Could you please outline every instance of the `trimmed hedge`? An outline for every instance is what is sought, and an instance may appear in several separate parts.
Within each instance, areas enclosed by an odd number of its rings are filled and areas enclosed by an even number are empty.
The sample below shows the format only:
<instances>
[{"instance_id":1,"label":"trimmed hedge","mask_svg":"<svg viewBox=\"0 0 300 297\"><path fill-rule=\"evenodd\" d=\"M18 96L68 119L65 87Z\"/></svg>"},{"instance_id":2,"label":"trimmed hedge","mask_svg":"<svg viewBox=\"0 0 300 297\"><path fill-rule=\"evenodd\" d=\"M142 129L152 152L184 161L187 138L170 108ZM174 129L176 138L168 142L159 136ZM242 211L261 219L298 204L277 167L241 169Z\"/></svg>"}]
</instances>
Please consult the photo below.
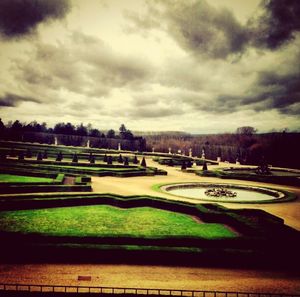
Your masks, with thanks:
<instances>
[{"instance_id":1,"label":"trimmed hedge","mask_svg":"<svg viewBox=\"0 0 300 297\"><path fill-rule=\"evenodd\" d=\"M271 260L273 264L280 265L291 264L291 262L286 263L287 258L291 258L298 253L299 232L283 224L282 220L263 211L248 209L228 209L215 204L201 204L195 205L183 202L171 201L159 197L143 196L124 196L109 194L46 194L34 195L22 194L1 198L1 210L33 209L38 208L75 206L80 205L109 205L124 208L141 207L145 206L183 213L197 217L207 223L213 222L228 225L240 233L238 237L227 239L206 239L187 237L144 238L122 237L105 237L97 238L93 237L55 236L43 236L36 234L30 234L26 235L2 232L1 237L3 241L2 250L16 249L17 242L18 250L22 246L22 255L19 259L24 259L29 251L35 250L34 255L43 258L46 254L49 261L49 255L53 255L52 260L57 260L61 255L61 260L70 260L69 256L74 252L74 260L87 259L84 255L93 255L93 261L101 261L115 259L121 260L123 256L131 256L125 260L141 260L140 255L148 259L154 256L160 257L164 255L171 263L177 263L184 259L183 265L188 258L193 263L201 264L206 263L210 264L215 263L227 264L238 261L239 265L243 262L260 264L267 263ZM103 258L103 252L107 257ZM159 259L158 263L164 263Z\"/></svg>"},{"instance_id":2,"label":"trimmed hedge","mask_svg":"<svg viewBox=\"0 0 300 297\"><path fill-rule=\"evenodd\" d=\"M18 173L24 172L24 176L27 171L32 171L35 175L44 172L48 172L59 173L59 172L84 175L87 174L95 176L116 176L120 177L141 176L147 176L168 174L163 170L152 167L144 168L140 166L133 166L98 164L76 163L61 162L49 161L36 161L26 160L21 162L16 160L8 160L1 163L0 169L3 169L2 172ZM70 167L63 167L68 166ZM82 167L84 168L77 168Z\"/></svg>"},{"instance_id":3,"label":"trimmed hedge","mask_svg":"<svg viewBox=\"0 0 300 297\"><path fill-rule=\"evenodd\" d=\"M217 169L219 170L207 171L196 171L195 174L201 176L216 177L224 179L231 179L246 180L260 182L265 183L269 183L287 185L296 186L300 186L300 178L296 176L283 176L261 175L255 175L250 173L248 174L240 173L237 171L236 173L232 172L226 172L225 170Z\"/></svg>"}]
</instances>

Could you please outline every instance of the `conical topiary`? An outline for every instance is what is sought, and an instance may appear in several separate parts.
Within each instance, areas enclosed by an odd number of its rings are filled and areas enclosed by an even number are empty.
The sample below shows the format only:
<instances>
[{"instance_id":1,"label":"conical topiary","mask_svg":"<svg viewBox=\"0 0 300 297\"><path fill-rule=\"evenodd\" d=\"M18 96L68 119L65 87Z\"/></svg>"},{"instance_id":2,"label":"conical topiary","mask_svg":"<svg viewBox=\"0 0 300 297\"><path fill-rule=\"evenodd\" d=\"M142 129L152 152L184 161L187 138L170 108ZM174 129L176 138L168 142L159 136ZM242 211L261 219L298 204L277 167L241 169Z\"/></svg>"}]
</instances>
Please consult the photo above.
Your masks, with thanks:
<instances>
[{"instance_id":1,"label":"conical topiary","mask_svg":"<svg viewBox=\"0 0 300 297\"><path fill-rule=\"evenodd\" d=\"M43 160L43 156L41 152L38 152L37 157L38 162L39 161Z\"/></svg>"},{"instance_id":2,"label":"conical topiary","mask_svg":"<svg viewBox=\"0 0 300 297\"><path fill-rule=\"evenodd\" d=\"M120 154L118 158L118 163L121 163L119 164L123 163L123 158L121 154Z\"/></svg>"},{"instance_id":3,"label":"conical topiary","mask_svg":"<svg viewBox=\"0 0 300 297\"><path fill-rule=\"evenodd\" d=\"M108 160L106 153L103 158L103 162L107 162L108 161L107 158Z\"/></svg>"},{"instance_id":4,"label":"conical topiary","mask_svg":"<svg viewBox=\"0 0 300 297\"><path fill-rule=\"evenodd\" d=\"M139 162L139 161L136 155L135 155L133 160L133 164L138 164Z\"/></svg>"},{"instance_id":5,"label":"conical topiary","mask_svg":"<svg viewBox=\"0 0 300 297\"><path fill-rule=\"evenodd\" d=\"M63 157L61 150L57 155L56 160L57 161L62 161Z\"/></svg>"},{"instance_id":6,"label":"conical topiary","mask_svg":"<svg viewBox=\"0 0 300 297\"><path fill-rule=\"evenodd\" d=\"M77 163L78 161L78 157L76 153L74 153L72 160L73 163Z\"/></svg>"},{"instance_id":7,"label":"conical topiary","mask_svg":"<svg viewBox=\"0 0 300 297\"><path fill-rule=\"evenodd\" d=\"M112 165L113 161L112 156L108 156L107 159L107 163L108 165Z\"/></svg>"},{"instance_id":8,"label":"conical topiary","mask_svg":"<svg viewBox=\"0 0 300 297\"><path fill-rule=\"evenodd\" d=\"M142 167L147 167L145 157L143 157L141 164Z\"/></svg>"}]
</instances>

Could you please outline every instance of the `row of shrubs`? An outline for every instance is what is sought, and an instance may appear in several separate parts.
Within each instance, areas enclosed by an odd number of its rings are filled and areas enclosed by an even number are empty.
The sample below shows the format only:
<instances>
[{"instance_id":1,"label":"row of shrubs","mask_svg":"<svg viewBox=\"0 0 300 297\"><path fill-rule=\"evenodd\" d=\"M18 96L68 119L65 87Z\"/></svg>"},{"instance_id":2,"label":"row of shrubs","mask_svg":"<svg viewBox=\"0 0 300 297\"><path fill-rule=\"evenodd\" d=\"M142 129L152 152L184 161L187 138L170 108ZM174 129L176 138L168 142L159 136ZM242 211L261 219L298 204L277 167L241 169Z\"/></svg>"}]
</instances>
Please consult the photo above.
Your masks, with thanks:
<instances>
[{"instance_id":1,"label":"row of shrubs","mask_svg":"<svg viewBox=\"0 0 300 297\"><path fill-rule=\"evenodd\" d=\"M13 149L9 152L5 152L7 151L0 150L0 160L6 160L7 156L16 158L16 157L20 160L36 158L36 160L41 161L50 158L50 157L54 159L58 162L60 162L64 159L71 159L73 163L77 163L80 160L88 160L92 164L97 161L101 161L110 165L114 162L117 162L126 166L130 162L136 165L140 163L136 155L132 156L122 156L122 154L117 155L97 154L93 154L91 151L89 154L83 153L79 154L75 152L76 153L64 153L64 154L60 151L56 153L49 154L47 150L43 151L44 152L39 151L34 154L29 149L26 151L20 150L16 151ZM146 161L142 161L142 164L141 165Z\"/></svg>"},{"instance_id":2,"label":"row of shrubs","mask_svg":"<svg viewBox=\"0 0 300 297\"><path fill-rule=\"evenodd\" d=\"M87 174L95 176L119 176L124 177L139 176L143 176L164 175L168 172L152 167L146 167L146 166L146 162L143 160L141 165L145 165L145 166L139 166L112 164L113 165L102 164L104 165L98 164L76 163L64 162L56 163L55 161L51 161L25 160L20 161L11 159L9 159L2 162L1 167L3 170L3 172L14 174L20 174L27 175L26 172L30 172L35 175L39 174L43 172L52 173L57 173L61 172L63 173L85 175ZM95 168L100 169L95 171ZM85 167L83 168L77 168L79 167ZM121 170L116 170L119 168Z\"/></svg>"}]
</instances>

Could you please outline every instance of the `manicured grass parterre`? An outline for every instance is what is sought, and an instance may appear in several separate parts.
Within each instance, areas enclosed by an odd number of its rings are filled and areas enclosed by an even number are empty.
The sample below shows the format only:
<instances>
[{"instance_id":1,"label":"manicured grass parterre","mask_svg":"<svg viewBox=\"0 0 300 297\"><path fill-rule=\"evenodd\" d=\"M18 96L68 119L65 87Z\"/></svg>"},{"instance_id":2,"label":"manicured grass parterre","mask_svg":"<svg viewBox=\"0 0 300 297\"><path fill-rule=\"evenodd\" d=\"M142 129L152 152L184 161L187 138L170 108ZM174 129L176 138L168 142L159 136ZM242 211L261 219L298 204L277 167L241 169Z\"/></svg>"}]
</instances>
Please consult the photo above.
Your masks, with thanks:
<instances>
[{"instance_id":1,"label":"manicured grass parterre","mask_svg":"<svg viewBox=\"0 0 300 297\"><path fill-rule=\"evenodd\" d=\"M104 236L115 237L124 236L146 238L161 238L173 236L180 237L193 237L209 239L233 238L238 235L222 224L206 223L199 223L190 216L174 212L146 207L127 209L122 209L106 205L85 206L43 209L0 212L0 220L1 230L7 232L37 233L49 236L84 236L100 237Z\"/></svg>"},{"instance_id":2,"label":"manicured grass parterre","mask_svg":"<svg viewBox=\"0 0 300 297\"><path fill-rule=\"evenodd\" d=\"M149 196L123 196L112 194L61 194L17 194L1 197L0 210L0 235L2 242L0 260L5 261L37 261L94 261L120 263L164 263L180 265L190 265L217 264L232 265L236 263L247 263L251 265L269 265L276 262L276 266L293 264L292 260L298 252L299 232L285 225L282 219L260 210L248 209L229 209L216 204L193 204Z\"/></svg>"},{"instance_id":3,"label":"manicured grass parterre","mask_svg":"<svg viewBox=\"0 0 300 297\"><path fill-rule=\"evenodd\" d=\"M43 183L52 183L53 181L53 179L49 178L40 177L24 176L20 175L4 174L0 174L0 184L3 183Z\"/></svg>"}]
</instances>

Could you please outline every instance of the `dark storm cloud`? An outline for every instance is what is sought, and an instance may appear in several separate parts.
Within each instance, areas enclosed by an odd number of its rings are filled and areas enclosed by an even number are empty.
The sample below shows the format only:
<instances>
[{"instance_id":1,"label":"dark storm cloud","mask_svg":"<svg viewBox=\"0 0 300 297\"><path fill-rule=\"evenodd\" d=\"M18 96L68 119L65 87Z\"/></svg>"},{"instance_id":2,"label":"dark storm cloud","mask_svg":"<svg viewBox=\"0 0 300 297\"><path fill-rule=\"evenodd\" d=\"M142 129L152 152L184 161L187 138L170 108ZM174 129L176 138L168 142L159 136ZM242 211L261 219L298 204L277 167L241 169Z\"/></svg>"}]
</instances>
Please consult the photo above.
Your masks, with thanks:
<instances>
[{"instance_id":1,"label":"dark storm cloud","mask_svg":"<svg viewBox=\"0 0 300 297\"><path fill-rule=\"evenodd\" d=\"M8 93L6 93L2 96L0 96L0 107L14 107L18 105L22 102L27 101L38 103L40 103L40 101L34 98L25 96L21 96L16 94Z\"/></svg>"},{"instance_id":2,"label":"dark storm cloud","mask_svg":"<svg viewBox=\"0 0 300 297\"><path fill-rule=\"evenodd\" d=\"M22 36L28 34L32 33L40 23L47 21L51 19L56 19L63 18L69 10L70 6L69 0L0 0L0 32L4 37L9 38L17 38Z\"/></svg>"},{"instance_id":3,"label":"dark storm cloud","mask_svg":"<svg viewBox=\"0 0 300 297\"><path fill-rule=\"evenodd\" d=\"M264 72L260 74L258 80L258 85L263 89L268 90L257 97L258 102L260 98L262 100L264 99L269 101L269 108L274 108L284 113L294 113L294 108L288 108L297 103L300 103L300 72L296 73L290 73L285 75L281 75L271 72Z\"/></svg>"},{"instance_id":4,"label":"dark storm cloud","mask_svg":"<svg viewBox=\"0 0 300 297\"><path fill-rule=\"evenodd\" d=\"M247 42L247 35L245 30L230 11L226 9L216 9L208 4L206 1L188 2L180 1L175 5L171 4L166 14L169 20L168 29L170 33L179 43L184 48L190 50L195 53L202 53L213 58L226 58L228 55L242 52Z\"/></svg>"},{"instance_id":5,"label":"dark storm cloud","mask_svg":"<svg viewBox=\"0 0 300 297\"><path fill-rule=\"evenodd\" d=\"M135 24L137 30L148 30L160 27L166 30L178 43L181 47L196 54L201 53L214 58L226 58L228 55L242 52L247 42L247 33L245 28L241 25L230 11L224 8L217 9L210 5L205 0L193 1L172 1L165 0L152 2L152 5L148 5L148 15L142 17L133 13L126 13L125 16Z\"/></svg>"},{"instance_id":6,"label":"dark storm cloud","mask_svg":"<svg viewBox=\"0 0 300 297\"><path fill-rule=\"evenodd\" d=\"M251 38L255 46L261 47L265 47L271 49L276 49L290 40L294 39L296 31L299 31L300 27L300 0L266 0L261 3L264 8L264 14L257 19L254 19L249 21L251 36Z\"/></svg>"},{"instance_id":7,"label":"dark storm cloud","mask_svg":"<svg viewBox=\"0 0 300 297\"><path fill-rule=\"evenodd\" d=\"M299 31L300 25L300 0L266 0L261 3L262 11L259 17L251 18L246 25L240 24L231 11L225 8L215 8L204 0L173 1L163 0L158 0L149 5L148 14L143 16L127 12L125 16L133 23L138 31L155 29L159 27L167 32L184 49L195 54L200 54L215 59L223 59L235 55L240 55L250 46L261 48L276 49L294 38L296 31Z\"/></svg>"},{"instance_id":8,"label":"dark storm cloud","mask_svg":"<svg viewBox=\"0 0 300 297\"><path fill-rule=\"evenodd\" d=\"M202 109L213 112L228 113L243 109L252 109L259 112L272 109L276 109L281 113L295 115L299 114L300 94L300 73L293 73L281 75L266 71L258 74L257 80L253 86L242 95L219 95L214 104L207 106L200 105Z\"/></svg>"}]
</instances>

